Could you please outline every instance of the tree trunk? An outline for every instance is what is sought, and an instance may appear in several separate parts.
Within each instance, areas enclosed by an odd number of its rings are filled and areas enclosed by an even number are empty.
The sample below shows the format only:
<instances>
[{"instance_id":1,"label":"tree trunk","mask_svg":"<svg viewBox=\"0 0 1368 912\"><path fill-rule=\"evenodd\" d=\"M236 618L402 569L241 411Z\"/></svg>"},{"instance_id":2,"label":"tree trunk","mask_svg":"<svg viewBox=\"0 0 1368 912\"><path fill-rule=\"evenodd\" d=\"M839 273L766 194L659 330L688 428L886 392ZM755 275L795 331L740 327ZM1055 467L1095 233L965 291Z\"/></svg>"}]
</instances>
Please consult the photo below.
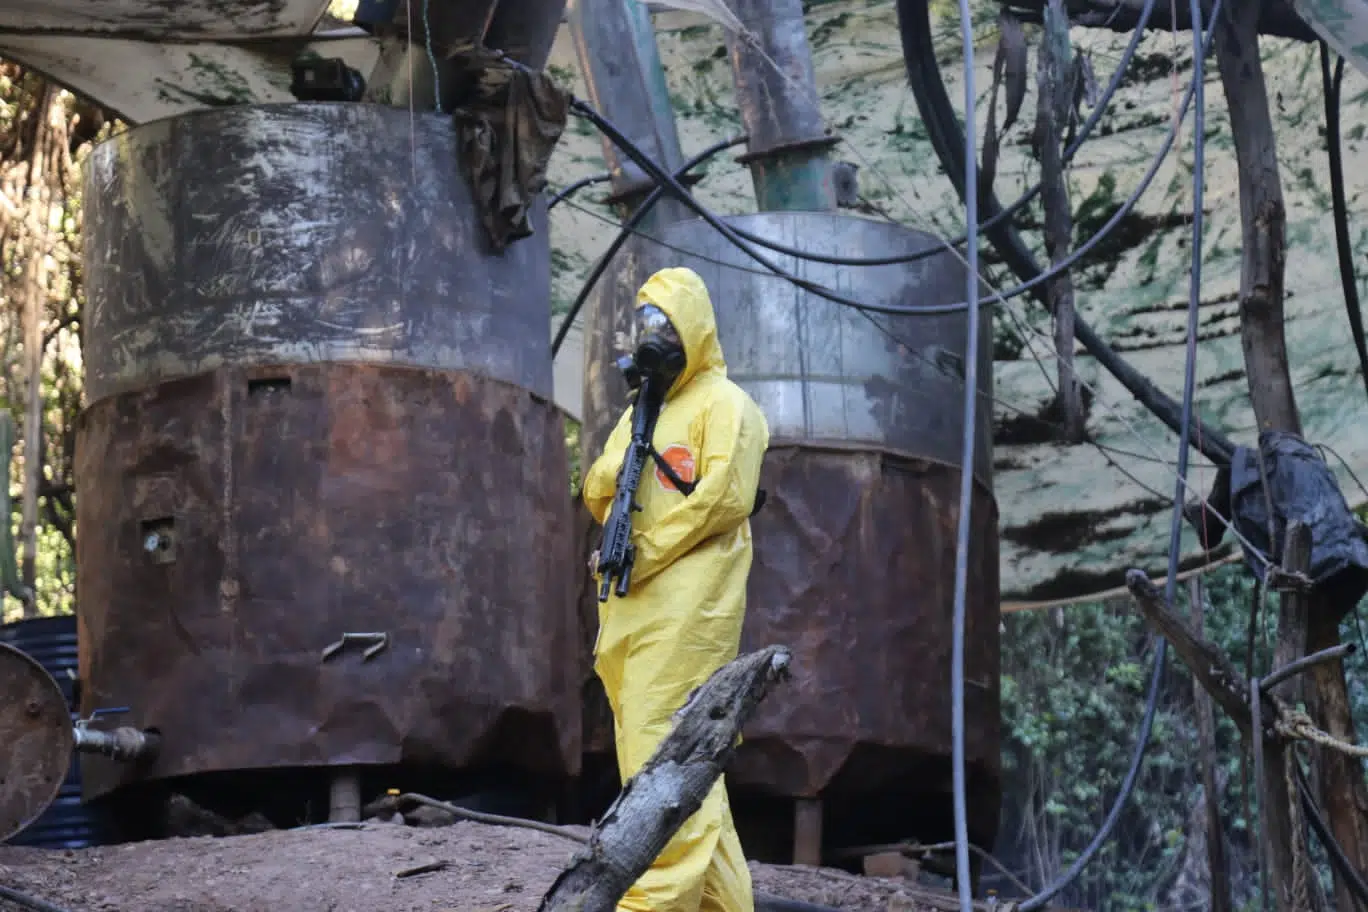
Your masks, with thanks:
<instances>
[{"instance_id":1,"label":"tree trunk","mask_svg":"<svg viewBox=\"0 0 1368 912\"><path fill-rule=\"evenodd\" d=\"M1227 105L1239 176L1243 249L1240 295L1241 337L1252 403L1259 429L1302 433L1290 375L1284 329L1285 211L1266 84L1259 52L1258 25L1262 4L1257 0L1223 4L1215 35L1215 47Z\"/></svg>"},{"instance_id":2,"label":"tree trunk","mask_svg":"<svg viewBox=\"0 0 1368 912\"><path fill-rule=\"evenodd\" d=\"M1069 116L1074 89L1067 17L1061 0L1046 0L1045 23L1038 55L1038 89L1036 140L1041 169L1044 234L1047 251L1052 267L1065 260L1070 253L1073 227L1063 161L1064 128ZM1057 404L1063 419L1065 440L1074 443L1083 442L1085 420L1079 387L1074 369L1075 320L1074 291L1070 270L1064 270L1047 283L1048 307L1053 317L1058 374Z\"/></svg>"},{"instance_id":3,"label":"tree trunk","mask_svg":"<svg viewBox=\"0 0 1368 912\"><path fill-rule=\"evenodd\" d=\"M1331 831L1352 865L1359 871L1368 871L1368 788L1365 784L1363 765L1361 759L1313 744L1310 749L1319 806L1325 814ZM1348 743L1356 742L1342 660L1317 663L1310 671L1306 695L1307 709L1314 723L1332 736ZM1339 623L1343 613L1335 611L1314 593L1310 596L1309 625L1306 652L1313 653L1340 644ZM1358 907L1351 889L1338 869L1333 869L1337 909L1352 910Z\"/></svg>"},{"instance_id":4,"label":"tree trunk","mask_svg":"<svg viewBox=\"0 0 1368 912\"><path fill-rule=\"evenodd\" d=\"M50 148L50 122L59 92L50 84L45 84L34 114L38 119L30 152L28 186L30 198L25 201L30 227L27 263L25 267L23 329L26 391L21 538L23 545L21 572L23 583L29 592L24 617L35 617L37 613L36 590L36 570L39 490L42 478L43 358L43 324L46 311L45 263L49 245L49 209L51 198L48 183L48 159Z\"/></svg>"},{"instance_id":5,"label":"tree trunk","mask_svg":"<svg viewBox=\"0 0 1368 912\"><path fill-rule=\"evenodd\" d=\"M772 646L738 658L717 671L694 693L675 717L675 726L642 769L625 784L619 796L594 829L588 845L557 878L539 906L539 912L612 912L629 887L647 870L681 825L697 812L736 748L741 728L772 686L787 676L791 655L786 647Z\"/></svg>"}]
</instances>

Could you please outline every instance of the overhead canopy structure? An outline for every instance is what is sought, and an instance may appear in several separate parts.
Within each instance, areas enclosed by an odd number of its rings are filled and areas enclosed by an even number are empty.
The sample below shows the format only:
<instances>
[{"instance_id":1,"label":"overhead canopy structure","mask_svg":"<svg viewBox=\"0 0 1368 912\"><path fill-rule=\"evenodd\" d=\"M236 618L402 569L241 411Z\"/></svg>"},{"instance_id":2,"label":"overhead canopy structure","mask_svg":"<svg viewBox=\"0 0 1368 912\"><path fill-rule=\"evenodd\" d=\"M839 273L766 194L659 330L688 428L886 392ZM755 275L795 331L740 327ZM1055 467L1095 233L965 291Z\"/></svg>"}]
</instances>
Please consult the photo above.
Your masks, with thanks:
<instances>
[{"instance_id":1,"label":"overhead canopy structure","mask_svg":"<svg viewBox=\"0 0 1368 912\"><path fill-rule=\"evenodd\" d=\"M268 4L250 0L60 0L48 3L0 2L0 55L39 70L74 91L92 98L133 124L211 106L247 102L289 101L290 60L307 49L324 56L341 57L364 74L372 72L379 55L379 43L360 29L350 28L315 34L329 7L328 0L277 0Z\"/></svg>"}]
</instances>

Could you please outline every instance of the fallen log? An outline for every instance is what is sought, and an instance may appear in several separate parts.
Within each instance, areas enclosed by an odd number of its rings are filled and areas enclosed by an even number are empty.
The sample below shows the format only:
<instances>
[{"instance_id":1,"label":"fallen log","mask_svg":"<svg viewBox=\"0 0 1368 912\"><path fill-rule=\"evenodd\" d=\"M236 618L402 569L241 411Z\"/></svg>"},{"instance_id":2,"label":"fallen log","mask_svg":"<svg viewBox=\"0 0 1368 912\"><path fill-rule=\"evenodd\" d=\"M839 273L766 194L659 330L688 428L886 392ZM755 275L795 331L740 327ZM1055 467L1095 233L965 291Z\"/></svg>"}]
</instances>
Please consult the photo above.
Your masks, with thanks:
<instances>
[{"instance_id":1,"label":"fallen log","mask_svg":"<svg viewBox=\"0 0 1368 912\"><path fill-rule=\"evenodd\" d=\"M618 797L592 831L588 842L558 877L540 903L539 912L611 912L630 886L646 871L682 824L697 812L735 750L743 725L773 685L787 677L791 655L786 646L772 646L740 657L715 672L676 713L674 728L639 772L627 781Z\"/></svg>"}]
</instances>

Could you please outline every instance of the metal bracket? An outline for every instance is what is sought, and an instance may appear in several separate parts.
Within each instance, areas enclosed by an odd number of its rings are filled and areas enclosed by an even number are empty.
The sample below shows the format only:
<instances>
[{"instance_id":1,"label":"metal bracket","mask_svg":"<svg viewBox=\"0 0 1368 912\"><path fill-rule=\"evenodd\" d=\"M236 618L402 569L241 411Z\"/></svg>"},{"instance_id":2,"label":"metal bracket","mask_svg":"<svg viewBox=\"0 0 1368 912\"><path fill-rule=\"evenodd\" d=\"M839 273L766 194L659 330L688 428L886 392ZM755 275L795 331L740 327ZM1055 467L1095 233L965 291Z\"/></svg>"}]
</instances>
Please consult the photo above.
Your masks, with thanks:
<instances>
[{"instance_id":1,"label":"metal bracket","mask_svg":"<svg viewBox=\"0 0 1368 912\"><path fill-rule=\"evenodd\" d=\"M387 648L389 638L387 632L373 632L371 633L343 633L341 639L325 648L322 653L320 662L325 662L337 654L349 644L372 643L362 654L362 661L368 661L376 655Z\"/></svg>"}]
</instances>

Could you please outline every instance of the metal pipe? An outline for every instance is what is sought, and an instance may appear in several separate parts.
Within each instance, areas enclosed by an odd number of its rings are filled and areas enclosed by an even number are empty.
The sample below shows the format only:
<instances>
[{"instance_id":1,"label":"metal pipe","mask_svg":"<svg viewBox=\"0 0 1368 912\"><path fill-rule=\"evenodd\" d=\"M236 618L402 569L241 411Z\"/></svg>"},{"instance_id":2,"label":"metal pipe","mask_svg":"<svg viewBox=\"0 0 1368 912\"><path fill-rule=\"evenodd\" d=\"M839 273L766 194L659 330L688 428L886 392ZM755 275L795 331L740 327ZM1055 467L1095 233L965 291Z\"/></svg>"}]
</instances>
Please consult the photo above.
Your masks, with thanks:
<instances>
[{"instance_id":1,"label":"metal pipe","mask_svg":"<svg viewBox=\"0 0 1368 912\"><path fill-rule=\"evenodd\" d=\"M604 112L631 140L672 173L684 162L674 116L649 10L638 0L569 0L567 20L589 96L596 108ZM629 216L656 184L607 137L602 138L604 158L610 169L614 201L620 204L622 219ZM669 197L660 201L643 221L646 231L691 215L681 203Z\"/></svg>"},{"instance_id":2,"label":"metal pipe","mask_svg":"<svg viewBox=\"0 0 1368 912\"><path fill-rule=\"evenodd\" d=\"M130 762L155 758L160 748L160 737L156 732L144 731L125 726L109 731L91 729L82 725L73 728L73 748L79 752L100 754L117 761Z\"/></svg>"},{"instance_id":3,"label":"metal pipe","mask_svg":"<svg viewBox=\"0 0 1368 912\"><path fill-rule=\"evenodd\" d=\"M840 140L826 130L817 95L813 66L805 28L802 0L734 0L733 8L748 34L728 34L728 48L739 109L749 140L747 154L740 159L751 168L758 208L767 211L791 210L828 211L836 209L837 199L828 149Z\"/></svg>"}]
</instances>

